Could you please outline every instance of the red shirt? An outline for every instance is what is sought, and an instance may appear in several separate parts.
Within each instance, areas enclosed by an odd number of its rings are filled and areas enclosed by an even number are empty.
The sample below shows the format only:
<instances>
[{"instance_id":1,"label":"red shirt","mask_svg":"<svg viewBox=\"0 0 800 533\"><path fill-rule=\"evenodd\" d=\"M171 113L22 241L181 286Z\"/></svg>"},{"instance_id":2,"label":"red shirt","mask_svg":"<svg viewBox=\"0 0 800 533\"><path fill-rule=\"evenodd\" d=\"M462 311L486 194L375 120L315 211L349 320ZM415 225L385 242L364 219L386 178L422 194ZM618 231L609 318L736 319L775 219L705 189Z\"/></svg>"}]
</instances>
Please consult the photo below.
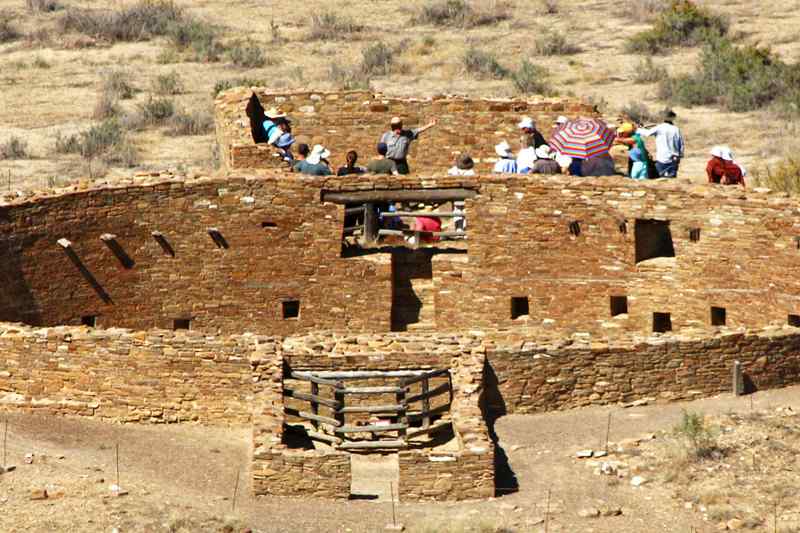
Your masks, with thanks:
<instances>
[{"instance_id":1,"label":"red shirt","mask_svg":"<svg viewBox=\"0 0 800 533\"><path fill-rule=\"evenodd\" d=\"M717 157L712 157L709 161L706 169L708 177L709 183L716 183L726 185L744 185L744 179L741 168L732 161L727 161Z\"/></svg>"},{"instance_id":2,"label":"red shirt","mask_svg":"<svg viewBox=\"0 0 800 533\"><path fill-rule=\"evenodd\" d=\"M440 232L442 225L440 218L436 217L419 216L415 218L415 225L414 229L417 231L423 231ZM440 237L427 234L422 234L420 238L425 242L438 241Z\"/></svg>"}]
</instances>

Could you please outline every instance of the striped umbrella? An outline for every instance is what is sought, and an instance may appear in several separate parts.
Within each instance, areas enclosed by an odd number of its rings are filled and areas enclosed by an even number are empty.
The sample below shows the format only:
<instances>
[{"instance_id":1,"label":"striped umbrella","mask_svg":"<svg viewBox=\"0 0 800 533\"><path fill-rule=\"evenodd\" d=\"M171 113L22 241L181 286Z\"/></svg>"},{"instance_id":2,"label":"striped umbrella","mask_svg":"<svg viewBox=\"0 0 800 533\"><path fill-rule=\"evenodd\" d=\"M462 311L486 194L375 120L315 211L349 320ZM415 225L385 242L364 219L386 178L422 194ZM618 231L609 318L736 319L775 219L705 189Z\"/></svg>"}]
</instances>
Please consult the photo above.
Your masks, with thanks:
<instances>
[{"instance_id":1,"label":"striped umbrella","mask_svg":"<svg viewBox=\"0 0 800 533\"><path fill-rule=\"evenodd\" d=\"M587 159L608 153L615 137L615 133L607 127L606 123L598 119L588 118L580 118L568 122L553 134L550 141L550 145L561 154L580 159Z\"/></svg>"}]
</instances>

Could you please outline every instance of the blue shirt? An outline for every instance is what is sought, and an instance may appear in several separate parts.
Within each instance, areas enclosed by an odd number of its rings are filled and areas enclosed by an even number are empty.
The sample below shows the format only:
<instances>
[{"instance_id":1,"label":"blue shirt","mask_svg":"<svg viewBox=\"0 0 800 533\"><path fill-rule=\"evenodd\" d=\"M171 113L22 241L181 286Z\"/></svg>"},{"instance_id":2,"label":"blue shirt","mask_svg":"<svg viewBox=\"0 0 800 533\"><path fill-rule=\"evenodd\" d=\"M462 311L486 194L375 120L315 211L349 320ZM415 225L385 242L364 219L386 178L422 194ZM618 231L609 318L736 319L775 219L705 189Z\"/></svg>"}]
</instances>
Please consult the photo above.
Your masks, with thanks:
<instances>
[{"instance_id":1,"label":"blue shirt","mask_svg":"<svg viewBox=\"0 0 800 533\"><path fill-rule=\"evenodd\" d=\"M297 172L308 175L325 176L330 175L331 172L327 165L321 163L315 164L311 164L304 160L296 162L293 168Z\"/></svg>"},{"instance_id":2,"label":"blue shirt","mask_svg":"<svg viewBox=\"0 0 800 533\"><path fill-rule=\"evenodd\" d=\"M517 163L515 159L507 159L503 158L496 162L493 171L495 173L505 173L512 174L517 173Z\"/></svg>"}]
</instances>

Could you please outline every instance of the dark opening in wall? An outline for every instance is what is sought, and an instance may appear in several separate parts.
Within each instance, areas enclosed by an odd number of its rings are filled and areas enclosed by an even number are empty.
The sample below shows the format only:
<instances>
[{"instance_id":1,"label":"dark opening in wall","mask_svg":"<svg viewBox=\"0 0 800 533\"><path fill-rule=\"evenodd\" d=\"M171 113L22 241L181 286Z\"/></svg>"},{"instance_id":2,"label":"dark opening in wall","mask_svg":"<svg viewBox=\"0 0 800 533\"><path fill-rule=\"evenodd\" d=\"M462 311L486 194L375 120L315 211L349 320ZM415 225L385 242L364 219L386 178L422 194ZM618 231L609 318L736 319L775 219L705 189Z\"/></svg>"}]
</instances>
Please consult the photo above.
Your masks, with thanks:
<instances>
[{"instance_id":1,"label":"dark opening in wall","mask_svg":"<svg viewBox=\"0 0 800 533\"><path fill-rule=\"evenodd\" d=\"M189 330L191 323L191 318L179 318L173 320L173 330Z\"/></svg>"},{"instance_id":2,"label":"dark opening in wall","mask_svg":"<svg viewBox=\"0 0 800 533\"><path fill-rule=\"evenodd\" d=\"M300 300L288 300L282 302L282 315L283 319L298 319L300 312Z\"/></svg>"},{"instance_id":3,"label":"dark opening in wall","mask_svg":"<svg viewBox=\"0 0 800 533\"><path fill-rule=\"evenodd\" d=\"M788 317L788 324L791 326L796 327L800 327L800 315L793 314L789 314Z\"/></svg>"},{"instance_id":4,"label":"dark opening in wall","mask_svg":"<svg viewBox=\"0 0 800 533\"><path fill-rule=\"evenodd\" d=\"M273 222L269 221L264 221L262 222L261 223L261 227L264 229L275 229L277 228L277 224Z\"/></svg>"},{"instance_id":5,"label":"dark opening in wall","mask_svg":"<svg viewBox=\"0 0 800 533\"><path fill-rule=\"evenodd\" d=\"M717 307L711 306L711 325L716 326L724 326L726 323L726 309L721 307Z\"/></svg>"},{"instance_id":6,"label":"dark opening in wall","mask_svg":"<svg viewBox=\"0 0 800 533\"><path fill-rule=\"evenodd\" d=\"M667 313L653 312L653 332L662 333L672 331L671 317L671 313Z\"/></svg>"},{"instance_id":7,"label":"dark opening in wall","mask_svg":"<svg viewBox=\"0 0 800 533\"><path fill-rule=\"evenodd\" d=\"M635 223L636 261L638 263L642 261L659 257L674 257L675 253L670 229L669 225L669 221L665 221L648 219L637 219Z\"/></svg>"},{"instance_id":8,"label":"dark opening in wall","mask_svg":"<svg viewBox=\"0 0 800 533\"><path fill-rule=\"evenodd\" d=\"M229 245L226 239L221 233L219 229L215 228L208 228L207 232L210 236L217 247L221 249L228 249Z\"/></svg>"},{"instance_id":9,"label":"dark opening in wall","mask_svg":"<svg viewBox=\"0 0 800 533\"><path fill-rule=\"evenodd\" d=\"M529 315L529 301L528 297L511 297L511 318L516 319L520 317Z\"/></svg>"},{"instance_id":10,"label":"dark opening in wall","mask_svg":"<svg viewBox=\"0 0 800 533\"><path fill-rule=\"evenodd\" d=\"M569 231L572 235L576 237L580 236L581 232L580 222L578 221L574 221L569 223Z\"/></svg>"},{"instance_id":11,"label":"dark opening in wall","mask_svg":"<svg viewBox=\"0 0 800 533\"><path fill-rule=\"evenodd\" d=\"M246 113L250 121L251 132L254 143L267 143L266 133L263 127L263 123L265 119L264 109L258 97L253 93L248 102L246 109Z\"/></svg>"},{"instance_id":12,"label":"dark opening in wall","mask_svg":"<svg viewBox=\"0 0 800 533\"><path fill-rule=\"evenodd\" d=\"M81 317L81 324L92 328L96 327L96 322L97 316L95 315L87 315Z\"/></svg>"},{"instance_id":13,"label":"dark opening in wall","mask_svg":"<svg viewBox=\"0 0 800 533\"><path fill-rule=\"evenodd\" d=\"M700 228L691 228L689 232L689 237L691 242L698 242L700 239Z\"/></svg>"},{"instance_id":14,"label":"dark opening in wall","mask_svg":"<svg viewBox=\"0 0 800 533\"><path fill-rule=\"evenodd\" d=\"M610 296L611 317L629 313L628 312L628 307L627 296Z\"/></svg>"},{"instance_id":15,"label":"dark opening in wall","mask_svg":"<svg viewBox=\"0 0 800 533\"><path fill-rule=\"evenodd\" d=\"M626 233L627 235L627 221L625 220L621 220L619 221L618 222L618 228L621 234L625 235Z\"/></svg>"}]
</instances>

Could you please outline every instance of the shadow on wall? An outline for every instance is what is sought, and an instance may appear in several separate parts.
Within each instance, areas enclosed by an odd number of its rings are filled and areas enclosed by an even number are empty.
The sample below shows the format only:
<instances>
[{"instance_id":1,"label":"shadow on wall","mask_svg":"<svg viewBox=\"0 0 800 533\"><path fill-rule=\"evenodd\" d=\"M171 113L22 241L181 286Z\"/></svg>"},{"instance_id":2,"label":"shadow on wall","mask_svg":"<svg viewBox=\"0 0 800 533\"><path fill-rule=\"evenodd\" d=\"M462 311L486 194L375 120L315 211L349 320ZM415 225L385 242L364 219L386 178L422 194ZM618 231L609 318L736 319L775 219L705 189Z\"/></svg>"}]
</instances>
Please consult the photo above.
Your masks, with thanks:
<instances>
[{"instance_id":1,"label":"shadow on wall","mask_svg":"<svg viewBox=\"0 0 800 533\"><path fill-rule=\"evenodd\" d=\"M255 94L252 94L248 102L246 109L246 113L250 121L251 131L254 143L267 143L266 134L263 127L263 123L265 119L264 109L261 103Z\"/></svg>"},{"instance_id":2,"label":"shadow on wall","mask_svg":"<svg viewBox=\"0 0 800 533\"><path fill-rule=\"evenodd\" d=\"M520 489L518 480L510 465L508 457L505 451L499 444L499 439L495 430L495 423L501 417L507 414L506 406L499 389L497 375L488 360L484 363L483 378L483 389L480 404L483 416L488 428L489 435L493 442L495 447L494 459L495 495L499 496L516 492Z\"/></svg>"},{"instance_id":3,"label":"shadow on wall","mask_svg":"<svg viewBox=\"0 0 800 533\"><path fill-rule=\"evenodd\" d=\"M21 267L19 259L21 252L15 253L11 248L10 243L6 242L6 247L0 254L0 321L7 322L21 322L33 326L43 326L42 318L39 306L31 291Z\"/></svg>"}]
</instances>

